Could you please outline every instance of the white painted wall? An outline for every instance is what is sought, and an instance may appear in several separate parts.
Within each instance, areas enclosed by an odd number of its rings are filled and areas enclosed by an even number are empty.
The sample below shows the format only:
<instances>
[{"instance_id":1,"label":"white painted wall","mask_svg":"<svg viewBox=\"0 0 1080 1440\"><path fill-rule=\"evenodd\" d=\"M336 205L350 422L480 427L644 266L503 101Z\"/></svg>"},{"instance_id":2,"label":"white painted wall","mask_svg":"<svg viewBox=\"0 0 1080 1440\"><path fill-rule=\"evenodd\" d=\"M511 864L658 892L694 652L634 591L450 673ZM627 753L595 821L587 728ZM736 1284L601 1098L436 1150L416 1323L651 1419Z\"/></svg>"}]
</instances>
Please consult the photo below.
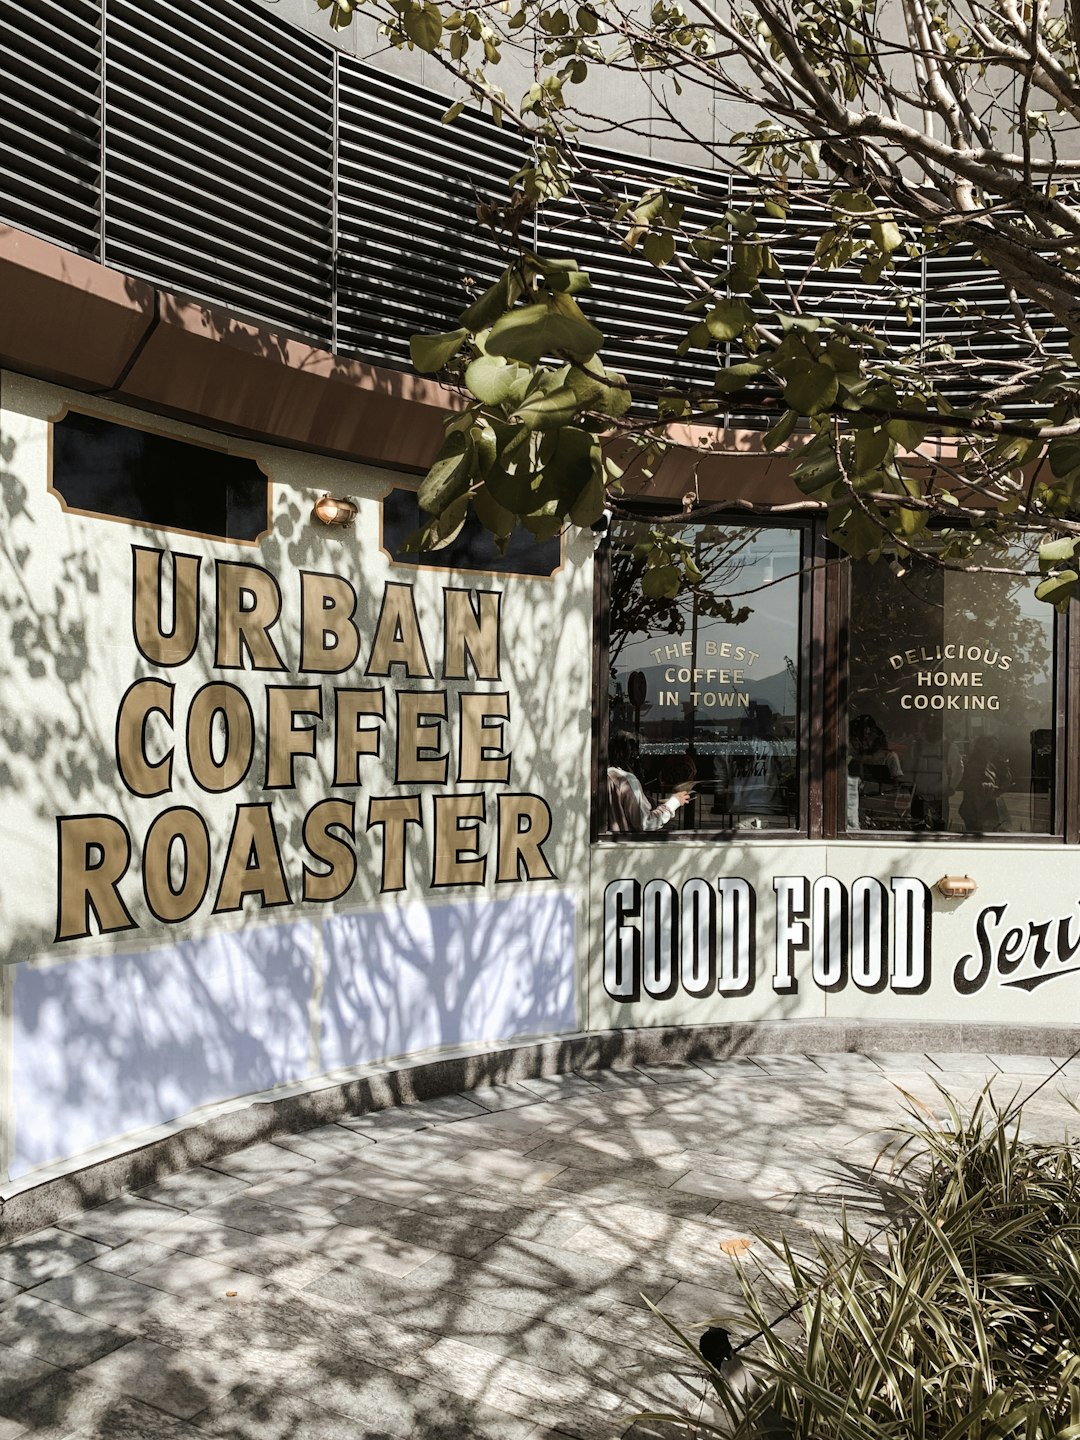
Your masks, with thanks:
<instances>
[{"instance_id":1,"label":"white painted wall","mask_svg":"<svg viewBox=\"0 0 1080 1440\"><path fill-rule=\"evenodd\" d=\"M66 405L220 447L223 437L81 397L7 372L0 375L0 476L4 513L0 531L0 956L3 962L2 1097L7 1173L13 1177L203 1106L344 1066L429 1047L572 1030L579 1024L578 960L585 933L591 649L591 545L572 541L560 571L549 580L394 567L380 547L378 499L400 476L242 441L233 448L258 460L273 481L273 531L253 548L67 513L48 491L49 423ZM316 570L346 576L357 590L363 664L386 582L411 584L435 679L385 681L388 703L382 756L364 758L361 791L335 790L329 719L318 723L316 757L296 760L296 788L263 792L261 740L249 778L236 790L212 796L193 785L179 743L171 793L153 799L130 794L118 778L115 734L118 703L136 678L157 674L175 684L174 727L179 734L192 694L214 679L242 686L260 727L267 684L320 683L320 676L217 670L213 648L213 561L253 562L273 572L282 587L281 650L295 667L299 632L299 571ZM424 796L424 830L408 842L405 890L380 895L381 840L364 829L367 799L433 788L394 784L394 692L447 688L453 717L458 691L508 691L511 702L504 747L512 752L510 784L457 787L485 792L489 822L480 827L481 847L493 852L497 795L525 791L548 799L555 817L544 851L556 879L496 884L490 862L485 886L432 889L431 794ZM120 887L135 927L57 943L57 817L98 813L116 817L132 835L134 857ZM132 544L202 556L202 635L193 659L168 671L139 655L132 634ZM141 890L141 847L150 822L169 806L191 806L205 817L212 841L209 897L190 920L170 927L152 918ZM237 805L272 802L292 904L267 910L249 896L241 913L212 915L213 900ZM444 585L500 590L502 610L500 681L439 681ZM320 799L334 795L356 800L358 877L344 898L327 906L300 902L303 816ZM333 532L310 521L311 504L324 491L355 497L360 508L354 529ZM325 687L379 683L348 673L321 680ZM150 743L160 754L170 740L160 721L150 721Z\"/></svg>"}]
</instances>

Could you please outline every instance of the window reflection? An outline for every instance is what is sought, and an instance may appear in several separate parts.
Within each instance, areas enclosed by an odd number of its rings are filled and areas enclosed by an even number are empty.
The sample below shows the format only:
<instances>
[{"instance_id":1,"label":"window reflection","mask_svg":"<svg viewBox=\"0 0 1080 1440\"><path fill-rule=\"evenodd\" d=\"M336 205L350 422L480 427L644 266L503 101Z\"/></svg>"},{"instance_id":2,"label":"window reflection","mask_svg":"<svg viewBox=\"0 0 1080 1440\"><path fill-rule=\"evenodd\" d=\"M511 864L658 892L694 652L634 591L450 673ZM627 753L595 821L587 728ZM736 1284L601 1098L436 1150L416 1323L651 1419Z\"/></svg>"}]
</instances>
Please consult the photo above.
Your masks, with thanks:
<instances>
[{"instance_id":1,"label":"window reflection","mask_svg":"<svg viewBox=\"0 0 1080 1440\"><path fill-rule=\"evenodd\" d=\"M609 655L609 730L613 745L639 780L651 806L690 788L693 797L664 826L670 830L793 829L799 824L799 701L801 532L791 527L689 526L678 536L691 546L702 580L673 600L649 599L639 586L644 565L633 550L648 534L649 524L620 522L612 533L611 637Z\"/></svg>"},{"instance_id":2,"label":"window reflection","mask_svg":"<svg viewBox=\"0 0 1080 1440\"><path fill-rule=\"evenodd\" d=\"M928 561L917 564L900 580L885 565L855 564L852 568L846 806L848 828L979 834L1047 834L1055 823L1051 805L1054 760L1053 611L1035 599L1029 580L1005 575L948 571Z\"/></svg>"}]
</instances>

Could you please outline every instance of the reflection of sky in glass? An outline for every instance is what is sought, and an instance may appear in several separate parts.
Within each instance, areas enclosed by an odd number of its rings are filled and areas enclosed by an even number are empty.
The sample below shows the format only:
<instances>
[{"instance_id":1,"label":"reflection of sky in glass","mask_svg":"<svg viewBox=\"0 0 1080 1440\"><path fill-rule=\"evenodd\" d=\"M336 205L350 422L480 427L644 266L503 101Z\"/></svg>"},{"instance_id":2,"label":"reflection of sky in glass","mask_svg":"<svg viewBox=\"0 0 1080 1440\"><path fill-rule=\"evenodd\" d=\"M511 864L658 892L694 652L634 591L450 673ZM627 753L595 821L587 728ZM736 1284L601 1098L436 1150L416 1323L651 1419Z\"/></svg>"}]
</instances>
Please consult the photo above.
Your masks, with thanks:
<instances>
[{"instance_id":1,"label":"reflection of sky in glass","mask_svg":"<svg viewBox=\"0 0 1080 1440\"><path fill-rule=\"evenodd\" d=\"M628 673L637 670L645 674L650 702L664 689L713 691L732 688L732 677L706 676L677 685L668 675L671 667L743 671L742 687L752 699L765 701L780 713L791 714L797 697L787 664L788 658L798 670L798 636L800 532L791 528L725 529L710 526L684 530L680 538L697 545L700 567L708 574L710 593L731 598L734 608L748 607L750 614L738 624L698 613L695 624L693 596L683 596L678 605L686 627L680 635L660 631L628 638L619 650L614 677L624 690ZM700 711L701 719L732 719L732 711ZM683 643L692 644L696 632L696 659L682 654ZM725 643L732 647L732 655L709 654L710 642L718 653ZM634 530L624 539L631 546L640 533ZM670 657L666 647L679 646L679 657ZM612 614L612 629L618 633L618 615ZM735 647L742 647L747 656L738 659Z\"/></svg>"}]
</instances>

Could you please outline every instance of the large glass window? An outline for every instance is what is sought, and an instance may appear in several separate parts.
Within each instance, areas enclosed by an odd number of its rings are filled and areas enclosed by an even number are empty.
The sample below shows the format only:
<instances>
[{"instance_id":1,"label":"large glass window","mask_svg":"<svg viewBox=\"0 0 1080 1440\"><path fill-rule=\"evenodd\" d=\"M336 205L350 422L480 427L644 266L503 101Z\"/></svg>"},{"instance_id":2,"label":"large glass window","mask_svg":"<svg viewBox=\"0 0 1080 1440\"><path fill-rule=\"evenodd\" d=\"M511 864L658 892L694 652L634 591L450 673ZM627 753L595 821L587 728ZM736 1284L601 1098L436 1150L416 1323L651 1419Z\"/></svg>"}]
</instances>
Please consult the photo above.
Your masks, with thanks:
<instances>
[{"instance_id":1,"label":"large glass window","mask_svg":"<svg viewBox=\"0 0 1080 1440\"><path fill-rule=\"evenodd\" d=\"M1034 598L1031 580L1002 574L955 572L925 561L914 565L899 579L886 564L851 566L846 777L847 829L984 834L1048 834L1061 827L1053 812L1055 741L1054 668L1054 611Z\"/></svg>"},{"instance_id":2,"label":"large glass window","mask_svg":"<svg viewBox=\"0 0 1080 1440\"><path fill-rule=\"evenodd\" d=\"M608 828L709 831L796 829L800 823L800 701L802 532L795 528L731 525L689 525L676 537L690 546L700 580L673 599L651 598L641 589L650 525L619 521L611 536L608 761L621 779L629 774L641 783L643 821L624 819ZM671 797L688 795L689 802L647 817Z\"/></svg>"}]
</instances>

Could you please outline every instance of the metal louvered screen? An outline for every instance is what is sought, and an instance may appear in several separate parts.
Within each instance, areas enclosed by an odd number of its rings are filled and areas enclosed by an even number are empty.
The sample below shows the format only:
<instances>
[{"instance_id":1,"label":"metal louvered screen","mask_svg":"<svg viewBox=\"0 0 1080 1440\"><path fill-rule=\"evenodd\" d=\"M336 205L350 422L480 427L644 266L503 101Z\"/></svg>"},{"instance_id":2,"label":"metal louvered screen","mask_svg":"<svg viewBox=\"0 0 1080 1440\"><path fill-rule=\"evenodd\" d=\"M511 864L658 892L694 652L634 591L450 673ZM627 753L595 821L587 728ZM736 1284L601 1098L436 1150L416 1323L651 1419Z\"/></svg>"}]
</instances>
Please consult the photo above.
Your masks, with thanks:
<instances>
[{"instance_id":1,"label":"metal louvered screen","mask_svg":"<svg viewBox=\"0 0 1080 1440\"><path fill-rule=\"evenodd\" d=\"M636 202L656 175L646 164L599 150L584 153L586 164L605 179L579 185L576 192L590 203L592 218L585 221L575 207L559 202L544 208L538 239L542 250L574 257L589 274L593 288L581 298L585 309L606 337L604 360L635 384L658 386L708 382L716 368L716 357L696 349L681 357L676 350L691 321L683 311L696 292L672 266L660 271L640 251L611 244L615 232L608 227L612 199ZM698 230L718 221L730 204L728 177L708 172L685 173L695 186L678 197L686 207L685 224ZM625 232L631 223L624 220L618 229Z\"/></svg>"},{"instance_id":2,"label":"metal louvered screen","mask_svg":"<svg viewBox=\"0 0 1080 1440\"><path fill-rule=\"evenodd\" d=\"M66 0L61 21L50 6L37 10L13 0L0 0L0 219L66 247L95 254L99 239L100 137L99 129L101 12L99 0Z\"/></svg>"},{"instance_id":3,"label":"metal louvered screen","mask_svg":"<svg viewBox=\"0 0 1080 1440\"><path fill-rule=\"evenodd\" d=\"M332 339L334 51L271 15L225 0L188 0L180 7L163 0L108 0L105 55L108 126L106 137L105 254L106 263L161 285L327 341Z\"/></svg>"},{"instance_id":4,"label":"metal louvered screen","mask_svg":"<svg viewBox=\"0 0 1080 1440\"><path fill-rule=\"evenodd\" d=\"M415 85L377 71L344 55L339 58L338 244L338 349L378 360L408 363L410 334L454 328L458 314L505 268L506 260L493 232L477 219L478 200L505 200L508 180L526 160L524 144L477 114L463 114L447 126L439 121L450 102Z\"/></svg>"},{"instance_id":5,"label":"metal louvered screen","mask_svg":"<svg viewBox=\"0 0 1080 1440\"><path fill-rule=\"evenodd\" d=\"M0 224L12 224L168 289L383 365L407 366L411 333L446 329L506 263L500 238L477 217L477 201L501 203L526 155L525 143L472 110L443 125L446 98L370 67L243 0L69 0L61 7L0 0ZM872 322L897 353L937 341L953 369L944 392L959 406L999 384L1020 349L1015 315L998 277L963 249L902 263L896 283L926 297L907 317L883 287L862 280L857 267L810 273L815 246L829 219L822 186L795 193L787 221L756 216L785 270L785 281L763 279L762 290L779 298L794 283L812 312ZM656 174L654 164L592 146L582 154L593 171L576 189L593 207L587 217L565 202L546 205L535 221L537 244L547 254L575 256L594 280L584 305L606 336L605 358L640 387L707 386L724 348L678 353L694 294L674 267L657 271L641 253L610 244L607 195L636 201ZM685 223L694 231L754 202L746 182L714 171L686 170ZM718 422L757 424L779 397L768 383L731 395ZM1053 353L1064 349L1065 336L1026 303L1023 312Z\"/></svg>"}]
</instances>

